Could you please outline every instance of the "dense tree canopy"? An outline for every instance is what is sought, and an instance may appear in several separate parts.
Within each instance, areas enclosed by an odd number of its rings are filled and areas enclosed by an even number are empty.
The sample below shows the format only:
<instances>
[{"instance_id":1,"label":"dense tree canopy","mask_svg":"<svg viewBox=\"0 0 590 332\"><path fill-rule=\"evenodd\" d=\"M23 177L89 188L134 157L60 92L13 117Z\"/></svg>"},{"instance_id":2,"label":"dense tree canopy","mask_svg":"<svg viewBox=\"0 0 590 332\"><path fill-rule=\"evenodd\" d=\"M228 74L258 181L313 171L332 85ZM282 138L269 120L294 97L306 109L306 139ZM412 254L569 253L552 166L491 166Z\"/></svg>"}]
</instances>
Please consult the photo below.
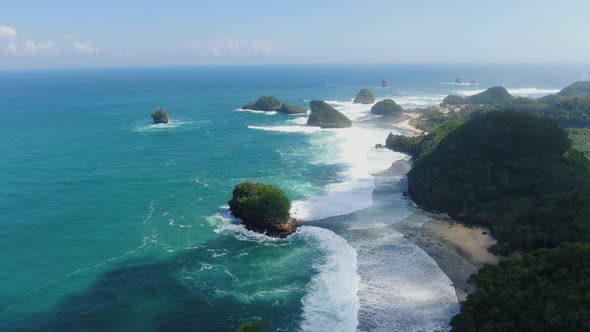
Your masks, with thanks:
<instances>
[{"instance_id":1,"label":"dense tree canopy","mask_svg":"<svg viewBox=\"0 0 590 332\"><path fill-rule=\"evenodd\" d=\"M401 114L402 110L402 107L397 104L394 100L389 99L385 99L385 100L380 101L373 105L371 109L371 113L377 115L397 115Z\"/></svg>"},{"instance_id":2,"label":"dense tree canopy","mask_svg":"<svg viewBox=\"0 0 590 332\"><path fill-rule=\"evenodd\" d=\"M282 102L276 98L271 96L263 96L265 97L260 97L256 102L250 103L247 104L243 106L243 109L247 109L263 111L275 111L282 106Z\"/></svg>"},{"instance_id":3,"label":"dense tree canopy","mask_svg":"<svg viewBox=\"0 0 590 332\"><path fill-rule=\"evenodd\" d=\"M325 102L320 100L312 100L310 103L311 112L307 121L307 125L312 126L316 126L324 128L344 128L352 126L352 121L345 116L337 110L332 107Z\"/></svg>"},{"instance_id":4,"label":"dense tree canopy","mask_svg":"<svg viewBox=\"0 0 590 332\"><path fill-rule=\"evenodd\" d=\"M544 331L549 332L558 331L581 332L590 331L590 244L574 244L552 249L540 249L524 255L501 261L498 266L489 265L485 267L476 275L472 276L472 281L477 285L477 292L469 296L463 307L461 314L452 319L453 331L461 332L492 331L518 332L525 331Z\"/></svg>"},{"instance_id":5,"label":"dense tree canopy","mask_svg":"<svg viewBox=\"0 0 590 332\"><path fill-rule=\"evenodd\" d=\"M354 103L367 104L371 104L375 102L375 99L373 91L369 89L365 88L361 89L357 95L354 100Z\"/></svg>"},{"instance_id":6,"label":"dense tree canopy","mask_svg":"<svg viewBox=\"0 0 590 332\"><path fill-rule=\"evenodd\" d=\"M390 135L386 143L389 148L410 153L416 160L409 174L409 193L416 203L425 208L448 213L467 222L484 224L490 227L499 242L494 248L498 253L508 253L513 250L531 250L544 247L554 247L565 241L573 242L590 240L590 178L587 159L577 150L572 149L567 133L550 120L525 113L502 111L494 111L475 118L463 124L458 120L446 122L429 134L411 138Z\"/></svg>"},{"instance_id":7,"label":"dense tree canopy","mask_svg":"<svg viewBox=\"0 0 590 332\"><path fill-rule=\"evenodd\" d=\"M288 222L290 217L289 212L291 205L290 201L287 197L278 187L260 183L244 182L235 186L232 199L228 202L233 215L241 219L246 223L274 225L277 224L284 224Z\"/></svg>"}]
</instances>

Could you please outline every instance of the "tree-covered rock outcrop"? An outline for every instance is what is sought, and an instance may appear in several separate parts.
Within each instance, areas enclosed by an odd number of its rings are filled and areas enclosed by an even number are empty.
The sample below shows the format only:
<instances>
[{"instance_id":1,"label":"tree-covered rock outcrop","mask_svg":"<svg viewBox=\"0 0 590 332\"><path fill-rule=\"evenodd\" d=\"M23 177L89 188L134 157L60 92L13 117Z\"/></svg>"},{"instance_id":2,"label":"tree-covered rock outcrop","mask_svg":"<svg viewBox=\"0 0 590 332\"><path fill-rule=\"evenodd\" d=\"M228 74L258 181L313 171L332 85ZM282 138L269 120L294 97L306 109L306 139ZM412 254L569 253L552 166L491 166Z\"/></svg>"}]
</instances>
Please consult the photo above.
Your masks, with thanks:
<instances>
[{"instance_id":1,"label":"tree-covered rock outcrop","mask_svg":"<svg viewBox=\"0 0 590 332\"><path fill-rule=\"evenodd\" d=\"M554 249L540 249L524 255L521 257L517 256L501 261L498 266L488 265L481 269L477 275L472 276L471 280L477 287L477 292L470 295L463 305L461 314L453 318L451 324L455 332L492 331L518 332L523 331L566 331L577 332L590 331L590 244L562 245Z\"/></svg>"},{"instance_id":2,"label":"tree-covered rock outcrop","mask_svg":"<svg viewBox=\"0 0 590 332\"><path fill-rule=\"evenodd\" d=\"M550 95L537 99L522 97L512 97L504 88L498 87L491 88L479 94L468 97L462 97L451 95L446 97L441 104L441 106L450 106L473 107L477 105L485 105L485 107L491 107L496 110L507 110L531 113L550 118L554 120L560 125L564 127L583 127L590 126L590 94L589 90L590 82L586 81L577 82L561 90L558 94Z\"/></svg>"},{"instance_id":3,"label":"tree-covered rock outcrop","mask_svg":"<svg viewBox=\"0 0 590 332\"><path fill-rule=\"evenodd\" d=\"M576 96L583 95L590 96L590 81L578 81L564 88L556 95L560 96Z\"/></svg>"},{"instance_id":4,"label":"tree-covered rock outcrop","mask_svg":"<svg viewBox=\"0 0 590 332\"><path fill-rule=\"evenodd\" d=\"M275 97L269 96L260 97L256 102L246 104L241 108L244 109L255 110L268 112L275 111L281 107L283 103Z\"/></svg>"},{"instance_id":5,"label":"tree-covered rock outcrop","mask_svg":"<svg viewBox=\"0 0 590 332\"><path fill-rule=\"evenodd\" d=\"M161 109L159 109L151 113L151 116L153 120L153 123L156 124L164 123L164 124L169 122L169 119L168 114L165 110Z\"/></svg>"},{"instance_id":6,"label":"tree-covered rock outcrop","mask_svg":"<svg viewBox=\"0 0 590 332\"><path fill-rule=\"evenodd\" d=\"M375 100L374 94L372 90L365 88L359 91L353 102L355 103L366 104L372 104L376 101Z\"/></svg>"},{"instance_id":7,"label":"tree-covered rock outcrop","mask_svg":"<svg viewBox=\"0 0 590 332\"><path fill-rule=\"evenodd\" d=\"M279 109L275 110L280 113L291 114L304 114L308 111L304 108L299 106L287 104L288 103L283 103L281 107Z\"/></svg>"},{"instance_id":8,"label":"tree-covered rock outcrop","mask_svg":"<svg viewBox=\"0 0 590 332\"><path fill-rule=\"evenodd\" d=\"M291 203L287 196L276 186L259 183L243 182L234 187L232 199L228 202L232 215L242 220L246 228L258 232L265 233L271 236L285 237L293 233L296 229L297 223L289 214Z\"/></svg>"},{"instance_id":9,"label":"tree-covered rock outcrop","mask_svg":"<svg viewBox=\"0 0 590 332\"><path fill-rule=\"evenodd\" d=\"M392 150L408 154L415 160L419 158L422 154L432 151L442 139L444 139L448 133L464 123L464 120L449 120L438 126L429 133L416 136L411 136L395 135L391 132L386 140L386 147Z\"/></svg>"},{"instance_id":10,"label":"tree-covered rock outcrop","mask_svg":"<svg viewBox=\"0 0 590 332\"><path fill-rule=\"evenodd\" d=\"M554 247L564 242L582 242L590 240L590 177L588 161L583 154L572 148L567 133L550 120L525 113L505 111L492 111L469 121L449 131L441 129L442 135L438 143L436 134L413 144L406 143L418 157L408 175L408 192L415 202L426 209L444 212L465 222L482 224L490 227L498 242L494 249L497 253L504 254L514 250L529 250ZM394 148L402 143L389 140L388 146Z\"/></svg>"},{"instance_id":11,"label":"tree-covered rock outcrop","mask_svg":"<svg viewBox=\"0 0 590 332\"><path fill-rule=\"evenodd\" d=\"M315 126L323 128L346 128L352 126L352 121L345 116L337 110L332 107L325 102L320 100L312 100L310 103L311 112L308 119L307 124L309 126Z\"/></svg>"},{"instance_id":12,"label":"tree-covered rock outcrop","mask_svg":"<svg viewBox=\"0 0 590 332\"><path fill-rule=\"evenodd\" d=\"M461 97L454 95L447 96L443 99L442 106L457 105L486 105L503 104L511 101L514 97L504 88L500 86L495 86L497 87L492 87L480 93L471 96L465 97Z\"/></svg>"},{"instance_id":13,"label":"tree-covered rock outcrop","mask_svg":"<svg viewBox=\"0 0 590 332\"><path fill-rule=\"evenodd\" d=\"M371 113L377 115L397 115L401 114L402 110L402 107L397 104L394 100L389 99L385 99L385 100L380 101L373 105L371 109Z\"/></svg>"}]
</instances>

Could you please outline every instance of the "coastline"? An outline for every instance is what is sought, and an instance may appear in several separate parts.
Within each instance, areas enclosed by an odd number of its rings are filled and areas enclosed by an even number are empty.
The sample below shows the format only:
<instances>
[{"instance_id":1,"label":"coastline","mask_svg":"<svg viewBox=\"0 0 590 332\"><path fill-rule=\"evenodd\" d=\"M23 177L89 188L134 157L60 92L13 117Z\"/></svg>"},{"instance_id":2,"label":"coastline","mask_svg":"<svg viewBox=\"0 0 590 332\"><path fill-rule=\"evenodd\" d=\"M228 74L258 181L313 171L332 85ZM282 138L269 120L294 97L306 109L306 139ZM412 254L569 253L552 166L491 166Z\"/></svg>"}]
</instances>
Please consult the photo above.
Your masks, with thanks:
<instances>
[{"instance_id":1,"label":"coastline","mask_svg":"<svg viewBox=\"0 0 590 332\"><path fill-rule=\"evenodd\" d=\"M497 242L485 227L462 224L446 216L434 215L423 223L420 228L404 227L404 238L419 247L435 260L438 265L453 283L458 300L461 302L466 300L467 295L475 291L475 286L468 282L469 277L486 264L497 264L501 258L486 250Z\"/></svg>"},{"instance_id":2,"label":"coastline","mask_svg":"<svg viewBox=\"0 0 590 332\"><path fill-rule=\"evenodd\" d=\"M395 128L402 129L410 132L415 135L420 135L424 133L424 131L417 128L410 123L413 120L420 117L420 114L413 112L409 112L405 111L401 114L407 118L397 123L393 123L392 126Z\"/></svg>"}]
</instances>

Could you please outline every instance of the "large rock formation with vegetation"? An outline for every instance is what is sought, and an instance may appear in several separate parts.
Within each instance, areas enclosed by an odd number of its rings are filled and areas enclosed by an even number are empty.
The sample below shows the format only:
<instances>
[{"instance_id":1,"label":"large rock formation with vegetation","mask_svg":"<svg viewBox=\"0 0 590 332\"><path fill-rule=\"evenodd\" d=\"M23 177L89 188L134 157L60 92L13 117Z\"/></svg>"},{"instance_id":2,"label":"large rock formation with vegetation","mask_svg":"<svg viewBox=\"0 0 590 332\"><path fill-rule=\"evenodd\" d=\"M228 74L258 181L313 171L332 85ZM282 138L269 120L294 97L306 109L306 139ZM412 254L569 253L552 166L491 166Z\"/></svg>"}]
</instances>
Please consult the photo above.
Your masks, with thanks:
<instances>
[{"instance_id":1,"label":"large rock formation with vegetation","mask_svg":"<svg viewBox=\"0 0 590 332\"><path fill-rule=\"evenodd\" d=\"M151 113L151 116L153 120L153 123L156 124L164 123L164 124L169 122L169 119L168 114L165 110L161 109L159 109Z\"/></svg>"},{"instance_id":2,"label":"large rock formation with vegetation","mask_svg":"<svg viewBox=\"0 0 590 332\"><path fill-rule=\"evenodd\" d=\"M371 109L371 113L377 115L397 115L401 114L402 110L402 107L397 104L394 100L389 99L385 99L385 100L380 101L373 105Z\"/></svg>"},{"instance_id":3,"label":"large rock formation with vegetation","mask_svg":"<svg viewBox=\"0 0 590 332\"><path fill-rule=\"evenodd\" d=\"M276 112L288 114L304 114L308 111L306 109L301 107L281 102L280 100L274 97L270 96L260 97L256 102L246 104L241 109L252 110L270 112Z\"/></svg>"},{"instance_id":4,"label":"large rock formation with vegetation","mask_svg":"<svg viewBox=\"0 0 590 332\"><path fill-rule=\"evenodd\" d=\"M583 95L590 96L590 81L578 81L564 88L556 95L560 96L578 96Z\"/></svg>"},{"instance_id":5,"label":"large rock formation with vegetation","mask_svg":"<svg viewBox=\"0 0 590 332\"><path fill-rule=\"evenodd\" d=\"M443 106L454 105L490 105L504 103L508 102L514 98L506 89L500 86L496 86L488 89L482 92L471 96L465 97L461 97L453 95L448 96L443 100L442 104Z\"/></svg>"},{"instance_id":6,"label":"large rock formation with vegetation","mask_svg":"<svg viewBox=\"0 0 590 332\"><path fill-rule=\"evenodd\" d=\"M590 260L590 161L580 152L573 148L566 132L549 119L522 112L492 110L452 116L428 134L414 137L388 136L387 147L412 154L415 162L408 176L409 195L423 208L447 213L463 222L481 224L489 227L498 242L491 250L507 257L496 266L486 266L470 279L477 287L477 291L470 295L463 305L462 312L452 320L453 331L586 331L590 330Z\"/></svg>"},{"instance_id":7,"label":"large rock formation with vegetation","mask_svg":"<svg viewBox=\"0 0 590 332\"><path fill-rule=\"evenodd\" d=\"M308 113L306 109L302 107L283 103L281 107L279 109L275 110L280 113L291 114L303 114Z\"/></svg>"},{"instance_id":8,"label":"large rock formation with vegetation","mask_svg":"<svg viewBox=\"0 0 590 332\"><path fill-rule=\"evenodd\" d=\"M566 132L560 128L551 120L520 112L493 111L459 125L449 123L450 132L442 127L433 133L402 144L401 140L388 139L388 147L410 150L417 159L408 175L409 193L415 202L426 209L444 212L466 222L482 224L490 227L498 242L494 249L496 253L504 254L514 250L532 250L545 247L554 247L563 242L590 241L590 180L589 163L582 153L572 148Z\"/></svg>"},{"instance_id":9,"label":"large rock formation with vegetation","mask_svg":"<svg viewBox=\"0 0 590 332\"><path fill-rule=\"evenodd\" d=\"M375 100L374 94L372 90L366 88L362 89L361 89L357 95L354 100L354 103L367 104L372 104L376 101Z\"/></svg>"},{"instance_id":10,"label":"large rock formation with vegetation","mask_svg":"<svg viewBox=\"0 0 590 332\"><path fill-rule=\"evenodd\" d=\"M332 107L325 102L320 100L312 100L310 103L311 112L306 125L315 126L323 128L344 128L352 126L352 121L345 116L337 110Z\"/></svg>"},{"instance_id":11,"label":"large rock formation with vegetation","mask_svg":"<svg viewBox=\"0 0 590 332\"><path fill-rule=\"evenodd\" d=\"M523 97L512 97L503 87L497 87L491 88L479 94L467 97L462 97L451 95L445 98L440 106L453 106L472 109L482 105L495 110L510 110L531 113L551 118L564 127L585 127L590 126L590 82L586 81L577 82L563 89L558 93L554 95L549 95L539 99L535 99Z\"/></svg>"},{"instance_id":12,"label":"large rock formation with vegetation","mask_svg":"<svg viewBox=\"0 0 590 332\"><path fill-rule=\"evenodd\" d=\"M243 182L234 187L232 199L228 202L232 215L242 220L243 223L247 229L269 235L275 237L285 237L295 232L297 225L296 220L290 217L289 210L290 212L291 202L287 197L278 187L261 183Z\"/></svg>"},{"instance_id":13,"label":"large rock formation with vegetation","mask_svg":"<svg viewBox=\"0 0 590 332\"><path fill-rule=\"evenodd\" d=\"M268 112L275 111L282 106L282 102L274 97L270 96L264 96L259 98L256 102L246 104L241 108L244 109L255 110Z\"/></svg>"}]
</instances>

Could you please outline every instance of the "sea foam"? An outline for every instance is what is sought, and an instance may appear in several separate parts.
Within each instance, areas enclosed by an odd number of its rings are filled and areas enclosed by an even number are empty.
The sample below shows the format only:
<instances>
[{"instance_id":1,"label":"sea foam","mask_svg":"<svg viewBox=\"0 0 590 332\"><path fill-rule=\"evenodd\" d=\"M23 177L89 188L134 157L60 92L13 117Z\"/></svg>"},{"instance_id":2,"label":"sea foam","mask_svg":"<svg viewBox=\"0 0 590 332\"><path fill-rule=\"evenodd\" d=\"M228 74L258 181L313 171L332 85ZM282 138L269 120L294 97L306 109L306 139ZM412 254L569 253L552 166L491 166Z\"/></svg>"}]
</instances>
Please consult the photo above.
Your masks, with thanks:
<instances>
[{"instance_id":1,"label":"sea foam","mask_svg":"<svg viewBox=\"0 0 590 332\"><path fill-rule=\"evenodd\" d=\"M532 87L534 88L524 88L506 89L509 93L515 96L526 97L540 97L557 93L561 90L557 89L542 89ZM463 96L470 96L486 91L484 90L460 90L456 91L452 92Z\"/></svg>"},{"instance_id":2,"label":"sea foam","mask_svg":"<svg viewBox=\"0 0 590 332\"><path fill-rule=\"evenodd\" d=\"M302 226L296 235L321 248L326 254L325 258L315 264L314 268L317 272L308 285L308 293L302 298L303 309L301 330L317 332L330 331L355 331L358 324L358 313L360 306L359 299L357 294L361 277L357 274L357 253L345 240L331 231L323 228L308 226Z\"/></svg>"},{"instance_id":3,"label":"sea foam","mask_svg":"<svg viewBox=\"0 0 590 332\"><path fill-rule=\"evenodd\" d=\"M386 169L395 161L404 158L404 155L388 150L380 150L374 149L375 144L383 143L388 134L394 130L371 128L354 127L345 129L324 129L332 134L319 137L312 137L311 143L332 147L330 153L319 155L316 162L322 164L337 164L344 165L345 169L339 173L339 181L325 186L323 194L292 202L291 214L299 220L307 221L348 214L370 206L372 202L371 196L374 188L374 179L372 174Z\"/></svg>"}]
</instances>

